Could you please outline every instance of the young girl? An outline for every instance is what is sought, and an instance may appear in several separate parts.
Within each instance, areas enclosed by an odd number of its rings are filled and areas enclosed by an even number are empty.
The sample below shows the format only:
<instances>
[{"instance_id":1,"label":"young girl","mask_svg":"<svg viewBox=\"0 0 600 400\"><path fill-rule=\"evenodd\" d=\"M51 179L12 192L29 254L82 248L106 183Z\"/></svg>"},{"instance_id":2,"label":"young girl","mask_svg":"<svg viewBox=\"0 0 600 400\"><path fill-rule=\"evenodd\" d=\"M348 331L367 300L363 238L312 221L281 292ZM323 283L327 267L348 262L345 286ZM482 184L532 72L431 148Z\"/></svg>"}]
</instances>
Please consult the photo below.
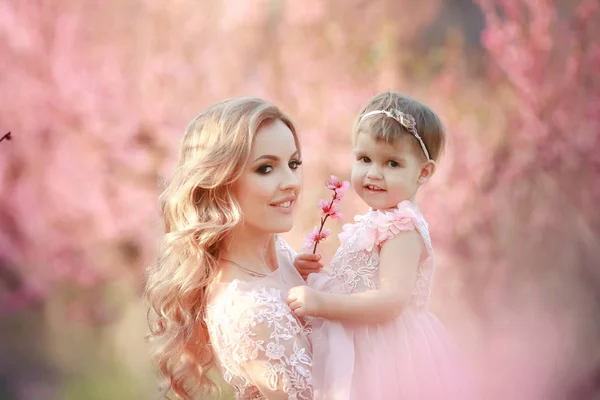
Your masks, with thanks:
<instances>
[{"instance_id":1,"label":"young girl","mask_svg":"<svg viewBox=\"0 0 600 400\"><path fill-rule=\"evenodd\" d=\"M355 159L351 179L355 191L371 208L366 214L355 217L355 224L345 225L340 236L341 244L328 269L308 275L308 286L295 287L288 292L288 303L295 314L302 317L321 317L313 319L313 379L315 399L464 399L466 395L461 375L445 330L441 324L426 308L430 297L434 268L432 246L427 223L420 211L415 200L417 192L435 173L437 160L444 149L445 133L439 118L430 108L410 98L394 93L383 93L372 98L360 113L353 131ZM301 273L319 266L314 255L299 255L294 263Z\"/></svg>"}]
</instances>

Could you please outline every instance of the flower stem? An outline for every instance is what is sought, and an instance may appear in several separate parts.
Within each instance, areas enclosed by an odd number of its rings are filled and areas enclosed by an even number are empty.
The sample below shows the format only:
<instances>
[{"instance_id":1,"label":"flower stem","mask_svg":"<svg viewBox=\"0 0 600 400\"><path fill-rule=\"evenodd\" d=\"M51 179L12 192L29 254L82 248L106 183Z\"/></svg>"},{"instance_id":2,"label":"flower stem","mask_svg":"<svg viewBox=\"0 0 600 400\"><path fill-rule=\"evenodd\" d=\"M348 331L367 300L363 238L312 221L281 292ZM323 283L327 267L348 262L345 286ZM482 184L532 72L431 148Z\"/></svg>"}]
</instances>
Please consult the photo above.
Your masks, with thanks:
<instances>
[{"instance_id":1,"label":"flower stem","mask_svg":"<svg viewBox=\"0 0 600 400\"><path fill-rule=\"evenodd\" d=\"M6 139L7 140L11 140L11 132L9 132L7 133L0 138L0 142Z\"/></svg>"},{"instance_id":2,"label":"flower stem","mask_svg":"<svg viewBox=\"0 0 600 400\"><path fill-rule=\"evenodd\" d=\"M321 219L321 223L320 228L318 232L318 236L313 248L312 254L315 254L317 246L319 242L320 235L324 226L325 222L329 216L330 215L326 215ZM333 197L329 205L330 209L333 205L337 197L337 193L334 189L333 191L334 191Z\"/></svg>"}]
</instances>

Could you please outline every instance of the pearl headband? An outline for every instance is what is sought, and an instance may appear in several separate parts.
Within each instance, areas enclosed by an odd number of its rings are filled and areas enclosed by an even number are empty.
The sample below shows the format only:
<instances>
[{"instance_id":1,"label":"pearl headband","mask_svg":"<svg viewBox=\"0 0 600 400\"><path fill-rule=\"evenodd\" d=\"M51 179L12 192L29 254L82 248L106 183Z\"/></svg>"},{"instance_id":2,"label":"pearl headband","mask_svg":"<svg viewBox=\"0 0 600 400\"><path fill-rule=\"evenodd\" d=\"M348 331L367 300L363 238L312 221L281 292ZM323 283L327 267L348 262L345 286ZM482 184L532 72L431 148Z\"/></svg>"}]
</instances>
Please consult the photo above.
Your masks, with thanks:
<instances>
[{"instance_id":1,"label":"pearl headband","mask_svg":"<svg viewBox=\"0 0 600 400\"><path fill-rule=\"evenodd\" d=\"M391 111L383 110L377 110L371 111L367 113L362 116L359 122L361 122L366 118L370 116L380 114L384 114L388 117L394 119L410 132L418 141L427 159L431 160L427 149L422 139L419 135L416 128L416 122L413 116L402 112L396 109L392 109Z\"/></svg>"}]
</instances>

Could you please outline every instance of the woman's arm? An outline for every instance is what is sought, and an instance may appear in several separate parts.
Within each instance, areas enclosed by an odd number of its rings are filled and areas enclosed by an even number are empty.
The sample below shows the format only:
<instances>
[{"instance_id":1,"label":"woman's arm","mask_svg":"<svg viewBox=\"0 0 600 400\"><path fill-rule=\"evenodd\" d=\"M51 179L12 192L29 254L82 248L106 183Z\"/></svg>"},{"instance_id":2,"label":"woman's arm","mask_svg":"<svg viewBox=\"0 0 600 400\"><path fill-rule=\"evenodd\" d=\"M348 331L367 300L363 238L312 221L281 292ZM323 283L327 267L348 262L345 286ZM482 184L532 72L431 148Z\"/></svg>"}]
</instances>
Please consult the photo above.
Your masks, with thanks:
<instances>
[{"instance_id":1,"label":"woman's arm","mask_svg":"<svg viewBox=\"0 0 600 400\"><path fill-rule=\"evenodd\" d=\"M415 285L417 269L421 255L423 243L418 231L410 230L401 233L383 243L380 253L379 276L379 289L352 294L340 294L320 293L307 287L299 287L291 289L288 299L290 306L298 316L313 316L333 320L344 320L362 323L378 323L387 321L396 317L402 312L410 300Z\"/></svg>"},{"instance_id":2,"label":"woman's arm","mask_svg":"<svg viewBox=\"0 0 600 400\"><path fill-rule=\"evenodd\" d=\"M268 400L285 400L292 399L313 400L313 392L311 383L312 363L312 356L309 344L305 335L300 332L290 336L274 334L274 327L266 320L252 328L255 335L255 339L263 342L257 352L241 365L247 377Z\"/></svg>"},{"instance_id":3,"label":"woman's arm","mask_svg":"<svg viewBox=\"0 0 600 400\"><path fill-rule=\"evenodd\" d=\"M307 337L307 331L279 296L269 290L264 290L245 297L234 306L244 308L240 314L234 311L228 315L236 317L222 327L220 338L222 344L220 353L230 361L232 375L240 375L258 388L267 399L280 400L296 399L301 400L312 400L313 392L311 383L312 363L312 353Z\"/></svg>"}]
</instances>

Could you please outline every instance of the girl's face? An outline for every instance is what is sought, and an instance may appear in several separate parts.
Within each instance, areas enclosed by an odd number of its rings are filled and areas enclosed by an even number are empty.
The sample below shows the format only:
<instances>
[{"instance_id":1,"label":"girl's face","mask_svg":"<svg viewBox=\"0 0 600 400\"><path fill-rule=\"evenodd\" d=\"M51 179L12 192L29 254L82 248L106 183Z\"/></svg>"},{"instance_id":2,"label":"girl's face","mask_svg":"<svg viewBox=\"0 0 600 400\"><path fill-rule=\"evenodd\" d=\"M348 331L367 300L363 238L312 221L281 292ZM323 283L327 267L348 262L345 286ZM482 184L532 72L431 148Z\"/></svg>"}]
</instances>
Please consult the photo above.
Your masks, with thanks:
<instances>
[{"instance_id":1,"label":"girl's face","mask_svg":"<svg viewBox=\"0 0 600 400\"><path fill-rule=\"evenodd\" d=\"M302 179L301 161L295 137L291 130L280 120L276 120L260 128L255 137L248 166L241 177L233 184L233 192L242 210L243 216L242 226L244 230L254 231L258 233L279 233L289 231L293 225L293 212L301 189Z\"/></svg>"},{"instance_id":2,"label":"girl's face","mask_svg":"<svg viewBox=\"0 0 600 400\"><path fill-rule=\"evenodd\" d=\"M396 207L399 203L405 200L413 200L421 184L425 183L434 172L435 164L431 161L425 161L421 156L416 154L410 136L405 136L397 139L391 144L376 140L369 133L360 132L357 136L354 150L355 154L355 160L353 165L351 181L354 188L358 195L373 209L388 209Z\"/></svg>"}]
</instances>

